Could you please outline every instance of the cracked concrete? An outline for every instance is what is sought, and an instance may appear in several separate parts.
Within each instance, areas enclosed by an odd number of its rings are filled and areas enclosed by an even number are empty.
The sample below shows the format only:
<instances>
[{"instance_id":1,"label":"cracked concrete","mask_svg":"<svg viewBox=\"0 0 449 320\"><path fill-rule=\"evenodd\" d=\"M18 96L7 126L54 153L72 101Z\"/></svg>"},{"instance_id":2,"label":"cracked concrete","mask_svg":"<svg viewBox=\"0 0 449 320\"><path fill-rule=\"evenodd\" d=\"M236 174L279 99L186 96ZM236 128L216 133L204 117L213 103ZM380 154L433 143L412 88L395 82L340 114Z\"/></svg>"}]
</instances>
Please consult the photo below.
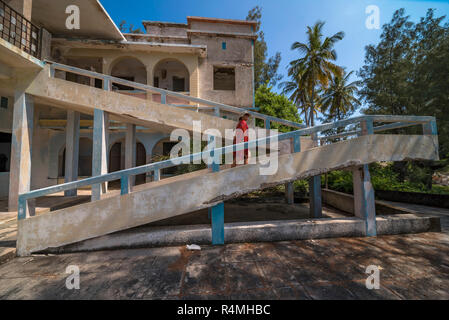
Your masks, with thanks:
<instances>
[{"instance_id":1,"label":"cracked concrete","mask_svg":"<svg viewBox=\"0 0 449 320\"><path fill-rule=\"evenodd\" d=\"M0 299L217 299L232 300L249 299L449 299L449 235L440 233L424 233L409 235L381 236L375 238L346 238L249 244L232 244L219 247L203 246L201 251L191 252L182 247L177 247L108 251L59 255L42 255L15 259L0 266ZM380 265L380 290L368 290L365 286L367 265ZM80 269L80 290L68 290L65 286L67 265L77 265Z\"/></svg>"}]
</instances>

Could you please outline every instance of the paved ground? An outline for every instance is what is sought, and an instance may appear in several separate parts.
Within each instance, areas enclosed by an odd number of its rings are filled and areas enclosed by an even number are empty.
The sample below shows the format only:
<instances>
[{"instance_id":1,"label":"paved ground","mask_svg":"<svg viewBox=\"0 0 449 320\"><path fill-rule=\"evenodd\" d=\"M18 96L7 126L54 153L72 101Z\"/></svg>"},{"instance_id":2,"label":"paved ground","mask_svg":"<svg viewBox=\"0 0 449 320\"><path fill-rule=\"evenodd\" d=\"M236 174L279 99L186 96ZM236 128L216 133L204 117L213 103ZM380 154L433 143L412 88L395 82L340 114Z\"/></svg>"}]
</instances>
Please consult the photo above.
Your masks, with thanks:
<instances>
[{"instance_id":1,"label":"paved ground","mask_svg":"<svg viewBox=\"0 0 449 320\"><path fill-rule=\"evenodd\" d=\"M17 235L17 213L8 213L0 212L0 264L10 259L14 258L15 254L16 241Z\"/></svg>"},{"instance_id":2,"label":"paved ground","mask_svg":"<svg viewBox=\"0 0 449 320\"><path fill-rule=\"evenodd\" d=\"M449 235L442 233L425 233L416 235L383 236L376 238L347 238L251 244L232 244L220 247L205 247L199 252L188 251L183 247L140 249L47 256L36 256L25 258L17 258L0 266L0 299L190 299L194 298L207 299L449 299ZM368 264L381 266L379 290L368 290L365 286L366 276L365 271ZM80 269L80 290L69 290L65 288L66 268L70 265L77 265Z\"/></svg>"}]
</instances>

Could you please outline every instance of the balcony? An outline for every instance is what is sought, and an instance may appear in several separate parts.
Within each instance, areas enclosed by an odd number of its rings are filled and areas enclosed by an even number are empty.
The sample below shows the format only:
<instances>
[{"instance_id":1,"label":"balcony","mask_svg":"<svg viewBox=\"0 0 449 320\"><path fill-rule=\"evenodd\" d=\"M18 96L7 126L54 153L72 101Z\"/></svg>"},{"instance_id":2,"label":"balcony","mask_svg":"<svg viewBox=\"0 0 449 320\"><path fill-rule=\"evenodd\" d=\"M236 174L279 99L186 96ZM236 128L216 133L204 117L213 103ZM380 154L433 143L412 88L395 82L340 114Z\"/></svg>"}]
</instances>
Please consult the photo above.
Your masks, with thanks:
<instances>
[{"instance_id":1,"label":"balcony","mask_svg":"<svg viewBox=\"0 0 449 320\"><path fill-rule=\"evenodd\" d=\"M28 20L19 13L2 1L0 0L0 37L6 41L19 48L25 52L39 59L40 57L40 50L39 46L40 42L40 30Z\"/></svg>"}]
</instances>

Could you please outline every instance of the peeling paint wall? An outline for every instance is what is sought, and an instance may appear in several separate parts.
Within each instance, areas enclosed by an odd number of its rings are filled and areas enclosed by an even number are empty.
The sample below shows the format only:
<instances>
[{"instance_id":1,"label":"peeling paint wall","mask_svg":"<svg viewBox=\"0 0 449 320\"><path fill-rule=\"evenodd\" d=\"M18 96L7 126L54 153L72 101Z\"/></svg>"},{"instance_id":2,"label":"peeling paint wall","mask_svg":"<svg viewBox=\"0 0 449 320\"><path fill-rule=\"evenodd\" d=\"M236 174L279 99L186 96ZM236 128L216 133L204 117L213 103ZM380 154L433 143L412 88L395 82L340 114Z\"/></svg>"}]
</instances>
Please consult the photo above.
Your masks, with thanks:
<instances>
[{"instance_id":1,"label":"peeling paint wall","mask_svg":"<svg viewBox=\"0 0 449 320\"><path fill-rule=\"evenodd\" d=\"M250 39L244 39L228 37L214 37L202 35L192 35L192 44L206 44L208 49L208 54L207 58L199 58L199 97L238 107L253 107L253 72L252 49L252 43ZM235 68L235 90L230 91L224 90L214 90L214 66L219 67L230 67ZM226 49L223 49L223 43L226 43Z\"/></svg>"}]
</instances>

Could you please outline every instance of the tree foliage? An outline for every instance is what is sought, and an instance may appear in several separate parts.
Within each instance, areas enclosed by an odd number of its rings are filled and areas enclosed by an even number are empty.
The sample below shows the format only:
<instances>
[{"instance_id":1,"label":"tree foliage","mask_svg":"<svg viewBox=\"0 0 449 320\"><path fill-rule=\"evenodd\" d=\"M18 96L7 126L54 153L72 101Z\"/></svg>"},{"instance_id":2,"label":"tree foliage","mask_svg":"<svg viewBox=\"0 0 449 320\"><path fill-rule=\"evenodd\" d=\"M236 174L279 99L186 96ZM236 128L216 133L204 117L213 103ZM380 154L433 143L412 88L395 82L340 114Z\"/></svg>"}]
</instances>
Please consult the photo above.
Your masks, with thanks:
<instances>
[{"instance_id":1,"label":"tree foliage","mask_svg":"<svg viewBox=\"0 0 449 320\"><path fill-rule=\"evenodd\" d=\"M307 124L313 127L316 112L319 108L319 102L318 91L326 89L333 76L342 75L342 69L333 62L338 58L334 47L335 43L343 39L345 33L339 32L330 37L324 37L322 30L325 23L319 20L315 25L307 27L307 43L295 42L290 49L297 50L300 55L298 59L291 61L289 66L288 73L290 80L281 84L285 91L282 92L291 94L290 98L303 110Z\"/></svg>"},{"instance_id":2,"label":"tree foliage","mask_svg":"<svg viewBox=\"0 0 449 320\"><path fill-rule=\"evenodd\" d=\"M349 83L349 79L353 73L353 71L348 73L338 74L332 77L329 87L324 91L321 97L321 108L323 113L329 118L337 120L341 120L355 112L360 103L356 96L358 89L359 81L354 81Z\"/></svg>"},{"instance_id":3,"label":"tree foliage","mask_svg":"<svg viewBox=\"0 0 449 320\"><path fill-rule=\"evenodd\" d=\"M259 5L250 10L246 19L248 21L255 21L258 22L254 31L258 36L258 37L254 44L254 81L255 89L267 83L274 86L283 77L277 73L281 59L281 55L279 51L273 56L268 58L267 50L268 50L267 44L264 37L264 33L261 29L262 9Z\"/></svg>"},{"instance_id":4,"label":"tree foliage","mask_svg":"<svg viewBox=\"0 0 449 320\"><path fill-rule=\"evenodd\" d=\"M131 24L127 25L127 22L124 20L122 20L119 25L119 29L121 32L128 33L138 34L142 34L144 33L140 27L136 29L135 29L133 24Z\"/></svg>"},{"instance_id":5,"label":"tree foliage","mask_svg":"<svg viewBox=\"0 0 449 320\"><path fill-rule=\"evenodd\" d=\"M286 97L284 95L278 94L272 91L272 87L269 87L266 83L257 89L255 95L255 100L256 104L260 109L260 113L283 119L295 122L300 123L302 122L298 115L296 106ZM290 128L274 123L270 127L274 129L277 129L281 132L285 132L290 131Z\"/></svg>"},{"instance_id":6,"label":"tree foliage","mask_svg":"<svg viewBox=\"0 0 449 320\"><path fill-rule=\"evenodd\" d=\"M365 64L358 73L363 85L360 94L368 107L363 111L367 114L420 115L436 116L438 124L441 156L449 156L449 23L443 24L445 16L436 17L433 9L428 10L426 16L421 18L419 22L413 23L402 8L395 12L391 21L383 26L380 42L376 45L370 45L366 47Z\"/></svg>"}]
</instances>

